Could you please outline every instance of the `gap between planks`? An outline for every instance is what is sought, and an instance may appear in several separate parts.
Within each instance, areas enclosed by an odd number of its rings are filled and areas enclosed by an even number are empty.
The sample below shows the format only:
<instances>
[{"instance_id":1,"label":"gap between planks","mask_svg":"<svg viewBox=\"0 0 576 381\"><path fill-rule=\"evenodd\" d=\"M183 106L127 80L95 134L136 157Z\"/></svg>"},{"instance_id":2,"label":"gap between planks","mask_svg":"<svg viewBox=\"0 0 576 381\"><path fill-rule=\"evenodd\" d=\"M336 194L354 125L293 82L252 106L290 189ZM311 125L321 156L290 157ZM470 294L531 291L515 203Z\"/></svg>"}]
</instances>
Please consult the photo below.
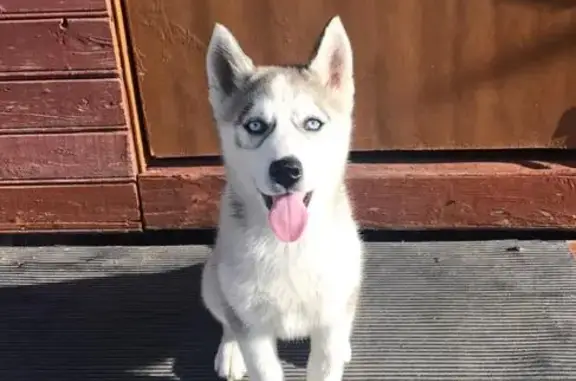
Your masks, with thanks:
<instances>
[{"instance_id":1,"label":"gap between planks","mask_svg":"<svg viewBox=\"0 0 576 381\"><path fill-rule=\"evenodd\" d=\"M34 22L43 20L72 19L70 18L79 19L107 19L109 16L107 11L71 11L69 12L38 12L16 13L0 13L0 23L17 21L20 22L28 22L26 21Z\"/></svg>"}]
</instances>

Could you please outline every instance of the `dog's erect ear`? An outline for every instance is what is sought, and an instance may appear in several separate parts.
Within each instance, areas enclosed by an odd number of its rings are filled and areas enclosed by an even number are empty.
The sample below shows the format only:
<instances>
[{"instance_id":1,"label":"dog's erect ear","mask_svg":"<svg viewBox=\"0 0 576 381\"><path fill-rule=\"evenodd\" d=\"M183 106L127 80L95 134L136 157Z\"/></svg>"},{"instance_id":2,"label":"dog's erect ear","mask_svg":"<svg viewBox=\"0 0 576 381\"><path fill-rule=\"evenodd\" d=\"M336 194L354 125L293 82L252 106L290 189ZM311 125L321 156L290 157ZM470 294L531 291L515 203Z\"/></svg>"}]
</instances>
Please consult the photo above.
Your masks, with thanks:
<instances>
[{"instance_id":1,"label":"dog's erect ear","mask_svg":"<svg viewBox=\"0 0 576 381\"><path fill-rule=\"evenodd\" d=\"M250 73L254 68L252 61L242 50L239 44L230 31L222 25L217 23L214 28L208 48L206 60L209 89L224 96L229 96L237 89L239 82L245 75Z\"/></svg>"},{"instance_id":2,"label":"dog's erect ear","mask_svg":"<svg viewBox=\"0 0 576 381\"><path fill-rule=\"evenodd\" d=\"M353 55L350 41L339 16L336 16L329 21L318 41L314 57L309 64L309 68L319 74L325 85L336 90L353 90Z\"/></svg>"}]
</instances>

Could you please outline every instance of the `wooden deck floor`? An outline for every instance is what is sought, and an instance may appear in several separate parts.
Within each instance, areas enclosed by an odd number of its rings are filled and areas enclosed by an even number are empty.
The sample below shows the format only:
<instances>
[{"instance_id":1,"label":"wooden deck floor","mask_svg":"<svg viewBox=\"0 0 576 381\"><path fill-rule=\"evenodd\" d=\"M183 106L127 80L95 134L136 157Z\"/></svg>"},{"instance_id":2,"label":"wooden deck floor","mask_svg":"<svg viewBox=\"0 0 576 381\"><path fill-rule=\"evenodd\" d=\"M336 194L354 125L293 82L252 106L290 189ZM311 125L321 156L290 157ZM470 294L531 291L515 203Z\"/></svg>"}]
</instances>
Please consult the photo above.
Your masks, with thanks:
<instances>
[{"instance_id":1,"label":"wooden deck floor","mask_svg":"<svg viewBox=\"0 0 576 381\"><path fill-rule=\"evenodd\" d=\"M367 279L354 338L354 358L346 374L346 380L576 380L576 268L565 242L495 241L491 242L469 242L369 243ZM202 263L210 249L202 246L109 247L66 247L2 247L0 251L0 381L69 381L83 380L122 381L215 380L212 366L220 331L199 303L198 286ZM302 380L308 345L281 343L281 352L288 380Z\"/></svg>"}]
</instances>

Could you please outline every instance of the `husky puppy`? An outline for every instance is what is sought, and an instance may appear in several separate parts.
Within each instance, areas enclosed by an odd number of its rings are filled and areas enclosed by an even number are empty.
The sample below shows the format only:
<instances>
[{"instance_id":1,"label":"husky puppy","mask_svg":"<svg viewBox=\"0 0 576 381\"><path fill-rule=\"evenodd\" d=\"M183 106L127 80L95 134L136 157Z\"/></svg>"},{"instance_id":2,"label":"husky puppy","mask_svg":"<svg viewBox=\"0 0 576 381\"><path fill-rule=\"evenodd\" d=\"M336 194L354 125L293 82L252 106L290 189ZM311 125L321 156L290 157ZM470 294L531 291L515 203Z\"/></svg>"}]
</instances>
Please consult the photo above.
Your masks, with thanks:
<instances>
[{"instance_id":1,"label":"husky puppy","mask_svg":"<svg viewBox=\"0 0 576 381\"><path fill-rule=\"evenodd\" d=\"M311 350L307 367L307 381L341 381L345 365L351 358L350 338L362 279L362 244L344 183L345 171L350 147L354 98L353 57L350 41L339 17L334 17L327 25L319 39L313 58L307 64L295 66L256 66L244 52L230 31L219 23L215 25L207 53L209 96L221 144L227 181L221 200L218 234L214 250L204 267L202 279L202 296L205 306L223 327L223 334L215 361L215 369L219 376L231 380L240 380L247 374L251 381L283 381L283 370L277 352L277 339L311 338Z\"/></svg>"}]
</instances>

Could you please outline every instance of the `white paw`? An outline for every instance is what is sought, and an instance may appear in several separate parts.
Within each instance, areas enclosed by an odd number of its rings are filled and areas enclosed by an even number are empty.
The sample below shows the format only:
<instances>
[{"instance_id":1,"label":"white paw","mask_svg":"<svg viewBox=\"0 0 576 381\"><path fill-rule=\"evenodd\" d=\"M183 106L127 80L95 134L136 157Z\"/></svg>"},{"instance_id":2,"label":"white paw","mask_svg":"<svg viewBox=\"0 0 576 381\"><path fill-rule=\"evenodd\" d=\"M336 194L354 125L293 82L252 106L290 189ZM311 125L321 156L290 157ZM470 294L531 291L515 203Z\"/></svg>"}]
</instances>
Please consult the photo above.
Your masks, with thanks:
<instances>
[{"instance_id":1,"label":"white paw","mask_svg":"<svg viewBox=\"0 0 576 381\"><path fill-rule=\"evenodd\" d=\"M236 341L222 341L216 354L214 367L219 377L223 378L229 381L238 381L243 379L246 374L246 369L243 357Z\"/></svg>"}]
</instances>

